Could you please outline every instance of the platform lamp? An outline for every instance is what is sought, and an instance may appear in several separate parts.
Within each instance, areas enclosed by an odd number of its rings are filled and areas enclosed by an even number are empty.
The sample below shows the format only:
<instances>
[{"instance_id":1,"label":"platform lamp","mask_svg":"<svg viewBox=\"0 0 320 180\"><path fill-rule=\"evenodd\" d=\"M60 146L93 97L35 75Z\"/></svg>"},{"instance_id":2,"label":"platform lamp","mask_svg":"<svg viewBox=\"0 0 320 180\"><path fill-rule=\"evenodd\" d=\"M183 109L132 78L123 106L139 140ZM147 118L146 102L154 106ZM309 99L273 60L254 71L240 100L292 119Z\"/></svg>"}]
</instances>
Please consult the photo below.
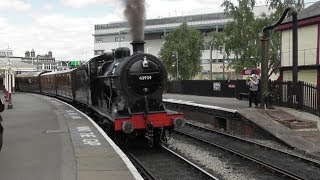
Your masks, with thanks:
<instances>
[{"instance_id":1,"label":"platform lamp","mask_svg":"<svg viewBox=\"0 0 320 180\"><path fill-rule=\"evenodd\" d=\"M12 70L9 66L8 73L8 99L7 97L8 101L7 109L11 109L13 108L12 99L12 88L13 84L12 86L13 80L12 81L13 75Z\"/></svg>"}]
</instances>

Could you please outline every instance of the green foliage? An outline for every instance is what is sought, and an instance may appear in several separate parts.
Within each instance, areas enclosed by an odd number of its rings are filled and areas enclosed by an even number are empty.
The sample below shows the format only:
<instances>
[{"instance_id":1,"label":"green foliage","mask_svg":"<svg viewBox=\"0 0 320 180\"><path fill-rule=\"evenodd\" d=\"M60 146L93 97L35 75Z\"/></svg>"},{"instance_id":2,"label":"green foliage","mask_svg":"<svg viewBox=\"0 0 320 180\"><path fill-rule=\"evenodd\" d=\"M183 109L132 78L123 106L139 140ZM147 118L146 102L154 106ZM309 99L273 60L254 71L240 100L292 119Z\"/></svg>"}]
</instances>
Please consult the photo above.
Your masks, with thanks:
<instances>
[{"instance_id":1,"label":"green foliage","mask_svg":"<svg viewBox=\"0 0 320 180\"><path fill-rule=\"evenodd\" d=\"M235 69L235 71L239 73L244 67L251 68L256 68L259 62L259 51L258 44L259 46L257 27L252 9L255 4L255 0L238 0L238 6L234 5L230 0L224 0L222 5L225 9L225 11L229 13L233 19L233 21L227 24L224 29L223 33L216 32L210 33L211 41L214 45L214 49L219 50L221 49L218 47L225 43L225 51L227 55L234 54L234 61L231 62L228 67Z\"/></svg>"},{"instance_id":2,"label":"green foliage","mask_svg":"<svg viewBox=\"0 0 320 180\"><path fill-rule=\"evenodd\" d=\"M298 11L301 11L304 7L304 0L266 0L267 4L269 5L269 9L271 10L275 10L276 11L272 14L280 17L282 14L285 8L290 5L295 5Z\"/></svg>"},{"instance_id":3,"label":"green foliage","mask_svg":"<svg viewBox=\"0 0 320 180\"><path fill-rule=\"evenodd\" d=\"M255 4L255 0L237 0L238 5L234 5L231 0L224 0L223 5L225 12L229 13L233 19L233 21L227 24L223 32L213 32L210 34L211 38L210 43L212 43L215 50L220 50L219 46L225 43L225 50L228 56L231 54L234 55L234 60L229 65L229 67L233 68L239 73L244 67L251 68L256 68L261 62L261 47L259 34L262 30L264 26L272 24L278 20L287 6L294 3L299 11L303 8L303 0L293 1L295 0L267 0L270 10L274 12L269 16L264 15L255 18L253 12L253 8ZM280 32L271 31L269 50L269 68L276 69L280 66Z\"/></svg>"},{"instance_id":4,"label":"green foliage","mask_svg":"<svg viewBox=\"0 0 320 180\"><path fill-rule=\"evenodd\" d=\"M175 77L177 72L176 69L176 62L178 57L179 79L190 79L196 75L201 71L201 59L203 48L204 38L200 31L196 29L190 27L184 22L179 28L165 36L165 42L159 53L160 57L164 63L167 68L168 73ZM176 55L179 54L177 58Z\"/></svg>"}]
</instances>

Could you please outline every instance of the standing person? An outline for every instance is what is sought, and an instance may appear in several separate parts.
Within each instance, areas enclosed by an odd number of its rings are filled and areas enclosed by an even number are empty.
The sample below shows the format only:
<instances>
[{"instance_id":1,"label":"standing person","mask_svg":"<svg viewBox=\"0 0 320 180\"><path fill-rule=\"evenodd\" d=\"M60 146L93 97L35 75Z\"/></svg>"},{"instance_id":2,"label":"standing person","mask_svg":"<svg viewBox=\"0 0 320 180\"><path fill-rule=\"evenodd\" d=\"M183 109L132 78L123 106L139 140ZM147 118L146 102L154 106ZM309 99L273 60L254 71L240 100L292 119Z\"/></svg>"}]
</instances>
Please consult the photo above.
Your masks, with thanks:
<instances>
[{"instance_id":1,"label":"standing person","mask_svg":"<svg viewBox=\"0 0 320 180\"><path fill-rule=\"evenodd\" d=\"M249 107L252 107L252 101L254 101L256 107L258 107L258 103L257 96L259 88L258 86L259 84L259 80L258 80L256 75L254 74L252 74L249 80L248 78L246 83L249 87Z\"/></svg>"}]
</instances>

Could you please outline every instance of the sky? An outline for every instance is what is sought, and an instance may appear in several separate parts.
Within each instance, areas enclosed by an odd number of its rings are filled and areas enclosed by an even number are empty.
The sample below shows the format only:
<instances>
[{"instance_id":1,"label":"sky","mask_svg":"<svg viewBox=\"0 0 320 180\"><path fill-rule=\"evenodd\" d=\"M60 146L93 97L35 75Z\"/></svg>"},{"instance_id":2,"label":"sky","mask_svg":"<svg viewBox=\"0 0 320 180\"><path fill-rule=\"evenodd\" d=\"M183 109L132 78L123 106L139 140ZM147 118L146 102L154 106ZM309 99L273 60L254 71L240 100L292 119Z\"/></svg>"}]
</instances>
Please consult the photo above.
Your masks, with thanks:
<instances>
[{"instance_id":1,"label":"sky","mask_svg":"<svg viewBox=\"0 0 320 180\"><path fill-rule=\"evenodd\" d=\"M93 47L94 41L93 37L95 24L105 24L118 21L126 21L123 12L124 9L122 0L30 0L0 0L0 49L7 49L8 47L13 50L14 56L24 56L25 51L34 49L36 54L46 54L51 50L56 60L87 60L93 57ZM206 13L218 12L222 12L223 8L220 6L223 0L146 0L146 5L147 19L154 18ZM313 0L305 0L305 2L310 2ZM262 0L258 4L264 4Z\"/></svg>"}]
</instances>

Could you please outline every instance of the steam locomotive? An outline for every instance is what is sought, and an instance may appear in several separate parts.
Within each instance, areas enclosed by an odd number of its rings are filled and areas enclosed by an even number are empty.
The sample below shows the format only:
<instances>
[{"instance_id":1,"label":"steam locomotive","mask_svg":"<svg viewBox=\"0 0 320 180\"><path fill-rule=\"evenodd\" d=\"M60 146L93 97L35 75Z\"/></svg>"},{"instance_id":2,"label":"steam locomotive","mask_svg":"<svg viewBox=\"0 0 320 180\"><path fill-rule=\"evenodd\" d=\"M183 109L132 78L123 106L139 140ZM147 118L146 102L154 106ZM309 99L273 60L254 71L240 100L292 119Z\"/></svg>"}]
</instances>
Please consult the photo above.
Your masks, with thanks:
<instances>
[{"instance_id":1,"label":"steam locomotive","mask_svg":"<svg viewBox=\"0 0 320 180\"><path fill-rule=\"evenodd\" d=\"M40 72L16 75L16 86L17 90L36 93L40 93L62 99L76 105L84 110L88 113L92 113L99 117L97 122L108 134L113 136L118 144L122 144L133 138L140 136L145 137L150 146L167 140L171 129L183 126L184 122L183 114L167 110L162 101L162 95L165 89L167 81L167 73L165 67L160 59L150 54L144 53L144 42L132 42L133 50L133 54L130 53L130 49L126 47L117 48L111 53L107 53L93 58L83 65L75 69L53 72Z\"/></svg>"}]
</instances>

